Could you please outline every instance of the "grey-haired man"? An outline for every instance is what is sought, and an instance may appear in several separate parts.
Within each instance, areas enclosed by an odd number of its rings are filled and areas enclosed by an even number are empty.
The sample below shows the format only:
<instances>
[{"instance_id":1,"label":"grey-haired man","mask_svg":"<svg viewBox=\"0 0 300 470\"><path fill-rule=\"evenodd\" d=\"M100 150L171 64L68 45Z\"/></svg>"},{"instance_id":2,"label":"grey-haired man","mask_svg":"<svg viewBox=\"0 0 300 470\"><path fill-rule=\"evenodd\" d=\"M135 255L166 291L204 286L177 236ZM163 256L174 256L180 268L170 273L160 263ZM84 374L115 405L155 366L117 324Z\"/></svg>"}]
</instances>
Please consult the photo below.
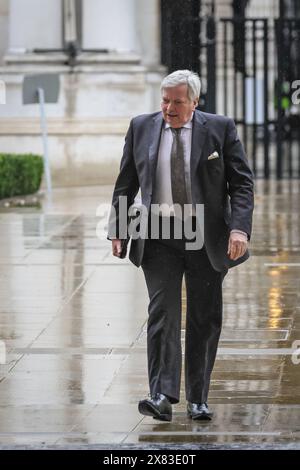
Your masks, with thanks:
<instances>
[{"instance_id":1,"label":"grey-haired man","mask_svg":"<svg viewBox=\"0 0 300 470\"><path fill-rule=\"evenodd\" d=\"M149 398L139 401L139 412L167 422L172 419L172 404L179 403L182 363L181 340L181 296L183 275L185 279L187 298L185 344L185 388L187 403L187 415L193 419L211 419L213 413L208 409L207 401L211 374L215 360L222 322L222 283L228 269L241 263L249 257L248 244L251 234L253 206L253 177L233 120L227 117L204 113L196 109L200 92L200 80L198 75L188 70L179 70L165 77L161 84L162 95L161 112L138 116L132 119L127 133L122 160L112 199L113 208L110 219L108 238L112 239L112 249L115 256L121 256L122 237L116 228L120 220L120 196L126 196L128 208L133 204L135 196L140 188L143 206L152 214L152 207L158 207L158 235L152 236L152 218L148 218L148 237L141 236L132 240L129 257L132 262L143 269L150 299L148 312L147 339L148 372L150 392ZM183 216L179 224L184 225L188 219L196 231L198 226L197 208L204 207L204 225L202 229L204 243L194 249L187 249L187 239L184 229L180 239L176 234L179 217L176 208L183 208ZM162 228L166 220L170 227L170 236L165 237Z\"/></svg>"}]
</instances>

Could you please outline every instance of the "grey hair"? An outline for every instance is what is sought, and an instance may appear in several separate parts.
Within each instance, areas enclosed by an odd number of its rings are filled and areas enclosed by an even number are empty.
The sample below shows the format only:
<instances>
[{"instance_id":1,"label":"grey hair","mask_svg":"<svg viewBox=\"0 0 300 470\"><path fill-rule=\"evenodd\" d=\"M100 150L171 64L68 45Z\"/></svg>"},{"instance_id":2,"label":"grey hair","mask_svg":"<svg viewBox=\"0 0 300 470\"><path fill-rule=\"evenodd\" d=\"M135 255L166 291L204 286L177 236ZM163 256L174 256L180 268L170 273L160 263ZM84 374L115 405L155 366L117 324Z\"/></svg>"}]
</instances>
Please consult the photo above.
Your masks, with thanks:
<instances>
[{"instance_id":1,"label":"grey hair","mask_svg":"<svg viewBox=\"0 0 300 470\"><path fill-rule=\"evenodd\" d=\"M187 86L187 91L188 97L191 101L198 99L200 95L201 85L200 79L197 73L193 72L189 70L177 70L168 75L162 80L161 85L161 92L166 88L174 87L179 85L186 84Z\"/></svg>"}]
</instances>

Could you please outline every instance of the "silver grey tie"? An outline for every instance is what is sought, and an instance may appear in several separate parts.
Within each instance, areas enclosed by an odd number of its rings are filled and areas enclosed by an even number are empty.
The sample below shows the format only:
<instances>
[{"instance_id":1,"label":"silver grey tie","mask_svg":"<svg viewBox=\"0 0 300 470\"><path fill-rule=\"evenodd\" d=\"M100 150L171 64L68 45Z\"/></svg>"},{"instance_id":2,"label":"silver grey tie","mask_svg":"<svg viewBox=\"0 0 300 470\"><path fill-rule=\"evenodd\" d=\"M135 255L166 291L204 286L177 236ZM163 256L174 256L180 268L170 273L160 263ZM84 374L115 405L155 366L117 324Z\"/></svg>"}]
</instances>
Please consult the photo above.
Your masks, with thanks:
<instances>
[{"instance_id":1,"label":"silver grey tie","mask_svg":"<svg viewBox=\"0 0 300 470\"><path fill-rule=\"evenodd\" d=\"M171 152L171 182L172 192L173 204L178 203L182 208L182 212L185 204L187 204L187 195L185 178L184 157L184 145L181 132L182 128L171 128L173 135L173 140Z\"/></svg>"}]
</instances>

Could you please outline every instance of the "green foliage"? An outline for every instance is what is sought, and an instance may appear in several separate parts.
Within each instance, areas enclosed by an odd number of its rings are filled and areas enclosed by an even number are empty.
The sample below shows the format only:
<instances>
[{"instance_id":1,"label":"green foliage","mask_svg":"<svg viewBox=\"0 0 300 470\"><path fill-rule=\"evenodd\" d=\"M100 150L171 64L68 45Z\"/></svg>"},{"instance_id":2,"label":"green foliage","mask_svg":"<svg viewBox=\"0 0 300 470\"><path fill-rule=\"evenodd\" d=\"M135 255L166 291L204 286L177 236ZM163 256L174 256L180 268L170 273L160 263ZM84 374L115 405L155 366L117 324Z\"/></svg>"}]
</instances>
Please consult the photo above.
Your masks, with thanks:
<instances>
[{"instance_id":1,"label":"green foliage","mask_svg":"<svg viewBox=\"0 0 300 470\"><path fill-rule=\"evenodd\" d=\"M31 194L39 190L43 173L43 161L42 156L30 154L4 154L0 153L0 199L20 195Z\"/></svg>"}]
</instances>

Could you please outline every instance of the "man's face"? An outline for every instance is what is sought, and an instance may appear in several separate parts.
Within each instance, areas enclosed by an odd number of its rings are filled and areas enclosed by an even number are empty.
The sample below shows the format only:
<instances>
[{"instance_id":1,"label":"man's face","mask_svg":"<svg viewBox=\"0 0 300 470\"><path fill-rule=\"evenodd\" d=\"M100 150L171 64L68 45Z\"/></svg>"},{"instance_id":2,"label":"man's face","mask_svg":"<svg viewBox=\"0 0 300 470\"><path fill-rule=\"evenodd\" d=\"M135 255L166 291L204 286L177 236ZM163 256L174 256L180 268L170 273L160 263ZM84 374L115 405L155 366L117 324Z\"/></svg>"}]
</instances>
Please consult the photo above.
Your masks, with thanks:
<instances>
[{"instance_id":1,"label":"man's face","mask_svg":"<svg viewBox=\"0 0 300 470\"><path fill-rule=\"evenodd\" d=\"M187 85L184 84L168 88L164 88L162 92L162 98L161 107L164 119L168 123L174 128L178 128L183 126L186 122L190 120L192 113L195 109L198 103L198 100L191 101L188 97L187 90L188 92Z\"/></svg>"}]
</instances>

